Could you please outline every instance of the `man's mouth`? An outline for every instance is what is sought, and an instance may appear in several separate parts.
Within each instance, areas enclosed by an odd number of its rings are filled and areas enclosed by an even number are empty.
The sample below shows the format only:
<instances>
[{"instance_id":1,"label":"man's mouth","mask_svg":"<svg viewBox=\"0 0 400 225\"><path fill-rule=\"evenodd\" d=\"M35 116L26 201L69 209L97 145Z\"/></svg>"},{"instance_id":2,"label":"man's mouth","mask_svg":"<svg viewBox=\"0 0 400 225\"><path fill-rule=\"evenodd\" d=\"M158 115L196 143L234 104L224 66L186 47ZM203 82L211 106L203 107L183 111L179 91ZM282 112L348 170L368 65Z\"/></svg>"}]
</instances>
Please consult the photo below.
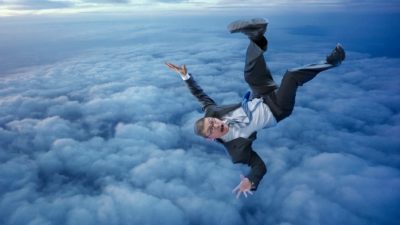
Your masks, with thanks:
<instances>
[{"instance_id":1,"label":"man's mouth","mask_svg":"<svg viewBox=\"0 0 400 225\"><path fill-rule=\"evenodd\" d=\"M222 123L221 127L221 131L222 133L224 129L224 125Z\"/></svg>"}]
</instances>

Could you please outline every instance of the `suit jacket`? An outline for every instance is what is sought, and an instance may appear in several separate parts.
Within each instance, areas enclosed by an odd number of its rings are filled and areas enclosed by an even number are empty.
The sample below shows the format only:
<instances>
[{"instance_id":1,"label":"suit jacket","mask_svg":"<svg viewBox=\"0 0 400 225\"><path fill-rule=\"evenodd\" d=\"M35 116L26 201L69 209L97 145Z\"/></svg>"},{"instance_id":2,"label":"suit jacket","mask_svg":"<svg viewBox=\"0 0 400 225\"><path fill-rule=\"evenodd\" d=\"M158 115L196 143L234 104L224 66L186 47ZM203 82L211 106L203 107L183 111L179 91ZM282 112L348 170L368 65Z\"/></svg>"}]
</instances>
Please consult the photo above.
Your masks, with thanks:
<instances>
[{"instance_id":1,"label":"suit jacket","mask_svg":"<svg viewBox=\"0 0 400 225\"><path fill-rule=\"evenodd\" d=\"M252 143L256 138L256 131L247 138L240 137L235 139L228 142L224 142L221 138L216 140L223 145L226 149L231 158L233 163L238 163L247 164L251 168L250 172L246 176L252 184L251 190L256 190L259 183L267 171L267 167L263 161L259 156L252 148ZM211 117L222 118L226 114L240 107L241 107L241 103L219 106L215 103L213 99L209 97L195 81L192 75L188 80L185 81L185 82L190 91L197 99L202 107L202 109L205 113L205 117Z\"/></svg>"}]
</instances>

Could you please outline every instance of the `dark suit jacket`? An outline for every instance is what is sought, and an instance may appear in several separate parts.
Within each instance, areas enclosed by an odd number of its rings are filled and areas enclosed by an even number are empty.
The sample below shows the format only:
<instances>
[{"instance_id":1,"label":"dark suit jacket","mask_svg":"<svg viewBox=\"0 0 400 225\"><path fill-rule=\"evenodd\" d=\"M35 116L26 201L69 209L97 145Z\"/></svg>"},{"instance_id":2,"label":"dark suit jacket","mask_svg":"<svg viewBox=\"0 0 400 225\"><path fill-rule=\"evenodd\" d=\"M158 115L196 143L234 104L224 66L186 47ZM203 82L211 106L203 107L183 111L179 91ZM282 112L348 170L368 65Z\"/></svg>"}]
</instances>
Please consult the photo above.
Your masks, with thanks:
<instances>
[{"instance_id":1,"label":"dark suit jacket","mask_svg":"<svg viewBox=\"0 0 400 225\"><path fill-rule=\"evenodd\" d=\"M256 132L255 132L249 136L251 137L245 138L240 137L228 142L225 142L220 139L216 140L223 145L227 150L231 158L233 163L239 163L246 164L252 168L246 177L251 181L252 185L251 190L256 190L259 183L267 171L266 165L256 152L252 148L252 143L256 138ZM201 105L202 109L205 113L205 117L211 117L222 118L226 114L236 109L242 105L240 103L229 105L219 106L215 103L213 99L209 97L195 81L192 75L191 75L190 79L186 80L186 84L190 91L197 99Z\"/></svg>"}]
</instances>

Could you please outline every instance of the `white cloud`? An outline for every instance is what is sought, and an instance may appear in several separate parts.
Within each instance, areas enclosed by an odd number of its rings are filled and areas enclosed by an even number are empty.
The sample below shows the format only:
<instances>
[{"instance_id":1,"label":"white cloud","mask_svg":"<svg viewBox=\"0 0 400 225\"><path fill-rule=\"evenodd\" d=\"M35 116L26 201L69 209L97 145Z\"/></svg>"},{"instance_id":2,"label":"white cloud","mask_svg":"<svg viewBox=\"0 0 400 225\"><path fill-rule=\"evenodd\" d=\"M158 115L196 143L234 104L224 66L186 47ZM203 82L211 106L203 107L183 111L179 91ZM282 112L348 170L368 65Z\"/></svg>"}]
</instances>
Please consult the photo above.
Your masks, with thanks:
<instances>
[{"instance_id":1,"label":"white cloud","mask_svg":"<svg viewBox=\"0 0 400 225\"><path fill-rule=\"evenodd\" d=\"M248 199L236 200L230 191L238 183L240 173L247 173L247 167L233 165L221 146L193 135L193 122L202 115L195 100L189 93L179 77L166 69L162 62L185 63L203 88L220 103L230 103L238 101L247 88L241 77L247 39L240 35L229 35L225 29L226 18L199 23L199 18L182 18L151 22L127 18L123 21L116 20L109 24L83 21L79 23L58 21L42 27L39 23L24 25L41 28L41 38L33 38L29 45L38 61L37 66L27 65L21 60L19 67L7 68L0 79L0 224L212 224L396 224L400 199L399 142L397 136L399 128L399 58L374 57L348 50L348 58L341 67L324 73L300 89L294 114L276 127L261 131L253 147L267 163L269 170L255 194ZM318 37L289 33L278 23L269 28L270 48L266 58L278 82L286 68L322 59L334 44L327 40L315 41ZM54 62L42 57L35 46L44 46L47 34L56 36L54 43L48 46L48 54L76 47L73 55L62 55ZM69 27L69 32L59 32L59 27Z\"/></svg>"},{"instance_id":2,"label":"white cloud","mask_svg":"<svg viewBox=\"0 0 400 225\"><path fill-rule=\"evenodd\" d=\"M183 13L205 12L209 13L215 10L217 13L230 12L234 12L252 16L256 13L291 11L302 12L318 11L322 10L337 11L346 11L350 8L359 11L388 11L395 12L399 10L399 3L395 0L390 0L380 1L376 0L360 1L327 0L325 1L306 0L296 1L292 0L284 1L272 0L268 1L256 0L249 0L245 1L237 0L145 0L16 0L3 0L0 4L0 16L8 16L38 14L49 14L93 12L126 13L146 14L151 13L152 15L156 11L172 13L176 11L181 15Z\"/></svg>"},{"instance_id":3,"label":"white cloud","mask_svg":"<svg viewBox=\"0 0 400 225\"><path fill-rule=\"evenodd\" d=\"M9 7L12 9L22 10L29 9L39 10L42 9L51 9L68 8L73 6L75 1L65 0L38 0L34 1L30 0L4 0L0 3L5 6Z\"/></svg>"}]
</instances>

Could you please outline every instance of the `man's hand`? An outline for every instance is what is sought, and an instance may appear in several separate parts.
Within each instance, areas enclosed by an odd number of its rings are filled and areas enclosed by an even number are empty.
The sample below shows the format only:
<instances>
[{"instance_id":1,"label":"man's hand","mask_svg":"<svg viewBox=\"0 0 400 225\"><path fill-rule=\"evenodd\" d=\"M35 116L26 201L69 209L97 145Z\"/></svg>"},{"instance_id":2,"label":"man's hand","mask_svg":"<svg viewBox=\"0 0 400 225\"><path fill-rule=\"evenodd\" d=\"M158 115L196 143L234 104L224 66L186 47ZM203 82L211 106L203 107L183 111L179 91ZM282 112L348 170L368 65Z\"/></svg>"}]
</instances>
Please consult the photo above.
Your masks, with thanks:
<instances>
[{"instance_id":1,"label":"man's hand","mask_svg":"<svg viewBox=\"0 0 400 225\"><path fill-rule=\"evenodd\" d=\"M185 65L182 65L179 67L171 63L167 63L167 62L165 63L169 69L173 71L178 73L179 74L183 77L187 74L187 70Z\"/></svg>"},{"instance_id":2,"label":"man's hand","mask_svg":"<svg viewBox=\"0 0 400 225\"><path fill-rule=\"evenodd\" d=\"M250 180L242 175L240 175L241 181L238 186L233 189L232 193L236 193L236 198L239 198L241 194L242 192L247 199L247 194L253 194L250 190L252 185L251 184Z\"/></svg>"}]
</instances>

